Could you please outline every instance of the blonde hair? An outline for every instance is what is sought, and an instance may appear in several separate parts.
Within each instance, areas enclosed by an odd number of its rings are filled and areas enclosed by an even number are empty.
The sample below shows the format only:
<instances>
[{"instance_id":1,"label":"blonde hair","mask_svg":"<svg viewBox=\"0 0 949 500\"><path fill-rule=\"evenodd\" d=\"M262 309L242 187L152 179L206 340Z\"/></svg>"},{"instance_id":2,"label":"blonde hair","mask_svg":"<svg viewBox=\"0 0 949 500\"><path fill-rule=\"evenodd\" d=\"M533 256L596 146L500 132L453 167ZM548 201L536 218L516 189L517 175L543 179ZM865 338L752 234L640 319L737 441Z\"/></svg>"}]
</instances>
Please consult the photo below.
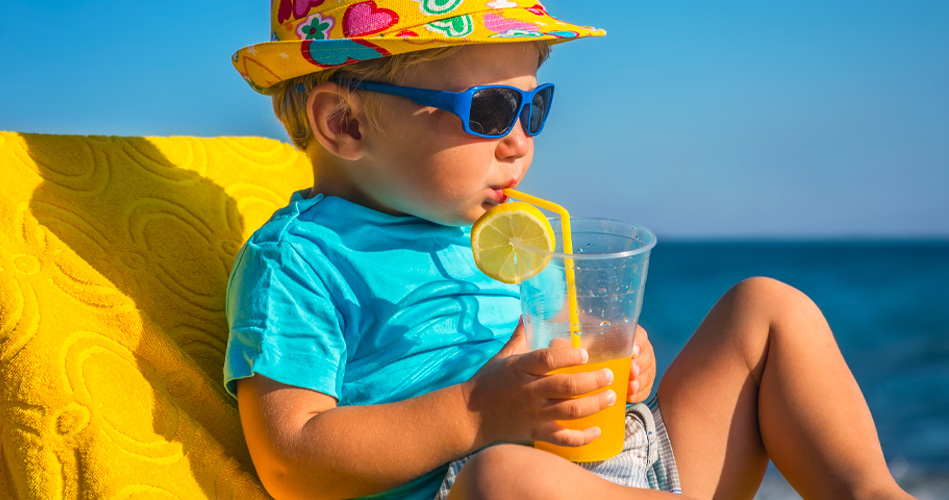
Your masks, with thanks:
<instances>
[{"instance_id":1,"label":"blonde hair","mask_svg":"<svg viewBox=\"0 0 949 500\"><path fill-rule=\"evenodd\" d=\"M270 90L275 115L281 121L294 145L302 151L307 151L314 139L307 112L307 104L309 93L314 87L331 80L342 81L370 81L397 84L401 82L409 69L418 65L437 61L447 58L461 50L461 45L405 53L356 63L341 67L309 74L283 81L274 86ZM363 100L370 126L376 126L375 117L376 101L380 96L373 93L367 93ZM535 42L539 52L539 66L550 56L550 46L545 42ZM341 100L339 104L339 112L345 111L346 104Z\"/></svg>"}]
</instances>

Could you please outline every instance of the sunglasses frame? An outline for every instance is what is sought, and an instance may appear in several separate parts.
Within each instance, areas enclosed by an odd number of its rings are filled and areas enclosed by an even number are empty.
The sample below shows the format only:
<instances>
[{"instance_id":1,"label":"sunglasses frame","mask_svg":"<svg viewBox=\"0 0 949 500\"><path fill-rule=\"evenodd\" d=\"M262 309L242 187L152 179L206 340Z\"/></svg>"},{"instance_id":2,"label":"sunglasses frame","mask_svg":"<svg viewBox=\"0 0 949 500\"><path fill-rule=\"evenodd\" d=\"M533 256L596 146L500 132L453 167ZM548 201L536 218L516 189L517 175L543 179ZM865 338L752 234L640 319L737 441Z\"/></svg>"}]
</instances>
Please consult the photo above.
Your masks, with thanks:
<instances>
[{"instance_id":1,"label":"sunglasses frame","mask_svg":"<svg viewBox=\"0 0 949 500\"><path fill-rule=\"evenodd\" d=\"M435 107L452 113L459 117L466 133L477 137L494 139L506 137L513 129L519 118L524 132L529 136L535 136L543 131L553 101L554 87L552 83L542 84L530 91L525 91L515 87L504 85L486 85L472 87L462 92L441 91L366 81L338 81L335 83L354 89L361 90L408 98L419 105ZM517 111L504 133L493 135L483 134L472 130L469 124L472 100L476 92L487 89L508 89L518 93L520 100ZM532 103L535 95L549 88L550 94L547 104L547 110L536 133L529 130L533 109Z\"/></svg>"}]
</instances>

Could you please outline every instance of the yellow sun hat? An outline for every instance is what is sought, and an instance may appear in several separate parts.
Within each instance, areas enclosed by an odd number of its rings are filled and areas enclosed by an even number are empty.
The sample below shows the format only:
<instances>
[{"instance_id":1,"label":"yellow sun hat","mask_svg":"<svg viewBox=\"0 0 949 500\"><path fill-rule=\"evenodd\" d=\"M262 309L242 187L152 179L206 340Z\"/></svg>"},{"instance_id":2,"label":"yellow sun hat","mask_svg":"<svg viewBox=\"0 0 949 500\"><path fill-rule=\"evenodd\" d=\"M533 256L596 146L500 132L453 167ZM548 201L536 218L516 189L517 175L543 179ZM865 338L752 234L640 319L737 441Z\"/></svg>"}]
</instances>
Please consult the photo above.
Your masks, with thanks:
<instances>
[{"instance_id":1,"label":"yellow sun hat","mask_svg":"<svg viewBox=\"0 0 949 500\"><path fill-rule=\"evenodd\" d=\"M271 41L251 45L236 52L232 58L233 64L250 86L259 93L268 94L271 87L284 80L365 60L444 46L546 40L555 43L581 38L605 35L605 31L563 22L551 16L538 0L271 0Z\"/></svg>"}]
</instances>

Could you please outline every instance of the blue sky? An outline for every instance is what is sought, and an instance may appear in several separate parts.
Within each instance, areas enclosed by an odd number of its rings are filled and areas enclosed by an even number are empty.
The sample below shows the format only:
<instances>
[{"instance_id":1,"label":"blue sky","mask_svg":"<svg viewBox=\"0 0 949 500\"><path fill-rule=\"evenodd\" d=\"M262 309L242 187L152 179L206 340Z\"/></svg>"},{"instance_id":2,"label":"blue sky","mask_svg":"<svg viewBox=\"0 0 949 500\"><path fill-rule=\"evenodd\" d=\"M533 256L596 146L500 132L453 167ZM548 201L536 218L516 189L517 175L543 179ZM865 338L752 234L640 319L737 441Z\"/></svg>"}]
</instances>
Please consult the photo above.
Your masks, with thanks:
<instances>
[{"instance_id":1,"label":"blue sky","mask_svg":"<svg viewBox=\"0 0 949 500\"><path fill-rule=\"evenodd\" d=\"M607 29L609 36L557 46L540 79L558 84L555 108L544 134L538 137L534 166L522 188L565 205L574 214L605 216L643 223L667 238L949 238L949 2L941 0L781 0L663 1L549 0L544 3L556 17ZM231 66L230 55L238 48L268 38L268 1L208 2L169 0L162 2L77 1L49 3L0 0L0 42L5 48L0 81L0 129L52 133L124 135L257 135L285 139L285 134L271 114L269 100L250 91Z\"/></svg>"}]
</instances>

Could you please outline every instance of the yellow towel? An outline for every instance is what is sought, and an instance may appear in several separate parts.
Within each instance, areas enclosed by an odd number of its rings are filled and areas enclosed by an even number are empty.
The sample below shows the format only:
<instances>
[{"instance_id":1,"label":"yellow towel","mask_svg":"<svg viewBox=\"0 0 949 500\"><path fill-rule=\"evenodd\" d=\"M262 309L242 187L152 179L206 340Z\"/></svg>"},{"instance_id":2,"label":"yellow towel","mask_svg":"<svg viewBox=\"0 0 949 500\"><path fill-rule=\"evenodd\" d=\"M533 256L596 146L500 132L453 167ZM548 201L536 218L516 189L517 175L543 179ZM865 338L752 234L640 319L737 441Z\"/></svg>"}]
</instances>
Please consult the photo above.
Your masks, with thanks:
<instances>
[{"instance_id":1,"label":"yellow towel","mask_svg":"<svg viewBox=\"0 0 949 500\"><path fill-rule=\"evenodd\" d=\"M255 474L244 442L235 403L222 389L223 356L227 335L223 295L232 261L242 242L297 190L311 185L312 175L307 159L287 144L261 138L162 138L62 136L0 132L0 498L215 499L268 498Z\"/></svg>"}]
</instances>

